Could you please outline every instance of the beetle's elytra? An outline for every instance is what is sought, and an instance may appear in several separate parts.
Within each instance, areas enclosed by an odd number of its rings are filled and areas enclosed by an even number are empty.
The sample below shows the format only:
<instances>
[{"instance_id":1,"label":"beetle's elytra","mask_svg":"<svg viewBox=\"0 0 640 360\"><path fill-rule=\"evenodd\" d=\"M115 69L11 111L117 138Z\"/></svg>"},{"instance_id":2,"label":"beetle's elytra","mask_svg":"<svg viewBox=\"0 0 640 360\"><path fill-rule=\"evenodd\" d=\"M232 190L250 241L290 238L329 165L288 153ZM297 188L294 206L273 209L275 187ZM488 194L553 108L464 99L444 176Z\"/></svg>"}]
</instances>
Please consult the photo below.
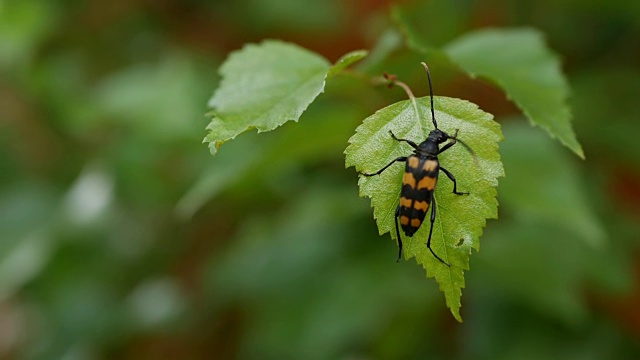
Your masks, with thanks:
<instances>
[{"instance_id":1,"label":"beetle's elytra","mask_svg":"<svg viewBox=\"0 0 640 360\"><path fill-rule=\"evenodd\" d=\"M399 207L399 222L404 232L407 236L411 236L418 230L424 219L431 202L430 194L435 188L437 181L439 166L438 161L429 159L422 159L414 154L408 157L406 162Z\"/></svg>"},{"instance_id":2,"label":"beetle's elytra","mask_svg":"<svg viewBox=\"0 0 640 360\"><path fill-rule=\"evenodd\" d=\"M399 203L395 213L395 225L399 248L398 261L401 257L402 251L402 242L399 229L400 225L405 235L411 237L418 231L426 216L427 211L431 208L429 237L426 245L435 258L446 265L451 266L435 253L431 247L431 240L436 214L436 207L434 193L437 184L439 172L442 171L453 183L453 193L457 195L465 195L469 192L458 192L456 179L453 174L439 164L438 155L459 142L475 157L474 152L464 142L457 138L457 129L452 136L438 129L433 106L433 93L430 73L426 64L422 63L427 73L429 82L430 92L432 122L435 129L431 130L427 138L419 145L412 141L407 139L398 138L390 131L391 137L398 142L405 142L415 149L412 155L399 157L395 159L375 173L363 173L364 176L374 176L380 174L396 162L405 162L405 166ZM452 140L441 148L439 144Z\"/></svg>"}]
</instances>

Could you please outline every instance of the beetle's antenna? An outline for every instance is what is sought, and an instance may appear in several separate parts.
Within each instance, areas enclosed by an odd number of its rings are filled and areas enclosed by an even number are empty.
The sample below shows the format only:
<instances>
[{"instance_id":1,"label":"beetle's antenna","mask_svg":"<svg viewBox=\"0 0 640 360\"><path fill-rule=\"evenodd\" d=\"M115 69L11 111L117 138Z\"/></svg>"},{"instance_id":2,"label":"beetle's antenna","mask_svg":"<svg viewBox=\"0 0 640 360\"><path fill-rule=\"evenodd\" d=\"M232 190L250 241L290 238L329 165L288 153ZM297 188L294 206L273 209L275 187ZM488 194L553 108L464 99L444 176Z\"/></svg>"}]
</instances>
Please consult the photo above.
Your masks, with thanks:
<instances>
[{"instance_id":1,"label":"beetle's antenna","mask_svg":"<svg viewBox=\"0 0 640 360\"><path fill-rule=\"evenodd\" d=\"M465 147L470 154L475 158L473 159L477 159L476 156L475 151L464 142L461 140L456 138L455 141L458 142Z\"/></svg>"},{"instance_id":2,"label":"beetle's antenna","mask_svg":"<svg viewBox=\"0 0 640 360\"><path fill-rule=\"evenodd\" d=\"M431 107L432 121L434 125L435 129L438 129L436 119L435 120L434 106L433 95L432 82L429 69L426 63L422 61L421 65L422 64L426 71L428 76L428 80L430 89L430 97Z\"/></svg>"},{"instance_id":3,"label":"beetle's antenna","mask_svg":"<svg viewBox=\"0 0 640 360\"><path fill-rule=\"evenodd\" d=\"M456 142L459 142L472 156L474 160L475 164L479 166L479 162L476 154L474 150L464 142L458 138L457 137L458 130L456 129L455 135L451 136L448 137Z\"/></svg>"}]
</instances>

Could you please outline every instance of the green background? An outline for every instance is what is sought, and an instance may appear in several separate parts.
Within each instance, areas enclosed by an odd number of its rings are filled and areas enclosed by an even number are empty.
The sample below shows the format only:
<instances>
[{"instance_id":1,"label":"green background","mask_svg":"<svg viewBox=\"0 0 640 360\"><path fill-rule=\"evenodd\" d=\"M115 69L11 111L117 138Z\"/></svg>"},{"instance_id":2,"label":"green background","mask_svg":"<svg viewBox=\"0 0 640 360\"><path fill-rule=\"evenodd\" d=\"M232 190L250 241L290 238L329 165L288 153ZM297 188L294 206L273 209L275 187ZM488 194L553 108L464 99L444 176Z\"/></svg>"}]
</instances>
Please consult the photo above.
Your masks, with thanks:
<instances>
[{"instance_id":1,"label":"green background","mask_svg":"<svg viewBox=\"0 0 640 360\"><path fill-rule=\"evenodd\" d=\"M533 129L499 89L485 81L471 79L434 58L423 58L405 48L392 20L389 1L265 0L209 1L4 0L0 6L0 359L633 359L640 358L640 130L638 99L640 84L640 1L407 1L396 4L418 21L421 37L438 47L471 30L486 27L533 26L545 32L548 45L560 55L572 89L573 125L587 157L584 162L537 127ZM451 316L436 285L414 261L395 263L396 247L388 235L378 236L368 199L359 198L355 170L344 168L344 148L360 122L378 109L405 98L401 91L377 87L355 77L337 77L300 118L270 133L248 132L223 145L214 158L202 140L205 135L207 104L219 80L216 70L229 52L265 38L280 38L313 50L333 62L349 50L377 48L361 66L368 74L395 73L420 96L428 94L420 61L429 61L437 95L468 99L496 116L506 137L500 148L507 177L499 179L499 220L489 220L478 252L472 255L462 299L462 325Z\"/></svg>"}]
</instances>

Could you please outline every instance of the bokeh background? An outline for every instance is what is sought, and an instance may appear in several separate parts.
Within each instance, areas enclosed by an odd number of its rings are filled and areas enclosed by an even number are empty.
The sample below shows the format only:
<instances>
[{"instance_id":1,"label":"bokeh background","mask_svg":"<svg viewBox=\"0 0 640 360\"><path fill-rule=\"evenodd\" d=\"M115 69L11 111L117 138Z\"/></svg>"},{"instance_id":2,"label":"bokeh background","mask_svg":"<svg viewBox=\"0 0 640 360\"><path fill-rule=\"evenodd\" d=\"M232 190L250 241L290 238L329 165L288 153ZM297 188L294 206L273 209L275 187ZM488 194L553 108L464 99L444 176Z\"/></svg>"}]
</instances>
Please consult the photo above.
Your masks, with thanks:
<instances>
[{"instance_id":1,"label":"bokeh background","mask_svg":"<svg viewBox=\"0 0 640 360\"><path fill-rule=\"evenodd\" d=\"M423 58L405 48L391 13L392 1L283 0L189 1L165 0L3 0L0 9L0 359L636 359L640 358L640 60L640 2L627 0L449 1L405 1L396 3L421 24L425 37L438 46L476 28L530 26L543 30L550 47L560 55L572 88L574 126L588 158L584 162L538 128L533 129L499 89L484 81L471 79L435 59ZM500 220L490 220L481 239L481 251L472 255L462 299L462 325L453 320L435 283L413 260L395 263L396 245L387 235L379 237L367 199L359 198L354 169L344 169L343 151L359 122L377 109L404 98L404 94L351 77L337 78L299 120L267 134L246 133L224 145L213 158L204 144L207 104L219 80L216 70L229 52L267 37L296 42L334 61L351 49L377 49L360 67L367 74L395 73L421 96L428 92L419 61L430 61L437 94L469 99L497 116L507 139L500 146L507 176L499 181Z\"/></svg>"}]
</instances>

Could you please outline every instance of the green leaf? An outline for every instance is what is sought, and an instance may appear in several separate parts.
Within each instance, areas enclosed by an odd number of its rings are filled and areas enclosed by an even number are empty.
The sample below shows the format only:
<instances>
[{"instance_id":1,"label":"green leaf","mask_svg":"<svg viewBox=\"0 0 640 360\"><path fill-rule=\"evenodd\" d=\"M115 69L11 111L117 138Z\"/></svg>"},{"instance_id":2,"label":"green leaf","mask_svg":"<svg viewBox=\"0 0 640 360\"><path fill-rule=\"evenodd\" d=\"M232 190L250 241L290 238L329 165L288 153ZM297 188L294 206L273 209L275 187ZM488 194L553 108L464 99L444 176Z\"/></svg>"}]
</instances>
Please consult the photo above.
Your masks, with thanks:
<instances>
[{"instance_id":1,"label":"green leaf","mask_svg":"<svg viewBox=\"0 0 640 360\"><path fill-rule=\"evenodd\" d=\"M502 145L504 165L509 175L501 183L501 202L512 213L522 218L538 220L564 229L594 248L602 248L606 238L605 231L592 206L582 178L574 163L561 151L561 147L546 136L523 123L509 122L502 127L507 141Z\"/></svg>"},{"instance_id":2,"label":"green leaf","mask_svg":"<svg viewBox=\"0 0 640 360\"><path fill-rule=\"evenodd\" d=\"M293 44L271 40L267 40L258 45L254 44L246 45L242 50L232 53L219 70L222 77L221 84L209 102L209 106L213 108L213 117L207 128L209 132L204 141L208 143L213 155L222 143L234 138L239 134L255 127L260 132L272 130L290 120L297 121L308 106L324 89L325 81L330 65L327 60L318 55Z\"/></svg>"},{"instance_id":3,"label":"green leaf","mask_svg":"<svg viewBox=\"0 0 640 360\"><path fill-rule=\"evenodd\" d=\"M357 119L361 112L351 104L326 103L328 98L318 99L319 104L306 113L304 122L295 126L283 126L277 134L266 134L248 133L225 146L224 150L216 155L216 161L208 164L196 182L178 202L176 208L176 215L182 219L188 219L205 204L213 199L222 191L233 184L249 177L251 173L260 173L266 177L274 173L282 173L294 163L314 164L315 161L324 161L328 158L341 158L340 150L353 132L353 123L343 119Z\"/></svg>"},{"instance_id":4,"label":"green leaf","mask_svg":"<svg viewBox=\"0 0 640 360\"><path fill-rule=\"evenodd\" d=\"M633 272L630 268L632 256L628 257L620 246L601 246L596 248L588 245L567 226L562 226L534 217L524 217L518 216L491 226L486 235L491 240L483 244L483 251L474 261L473 284L484 286L487 293L502 294L501 298L509 298L518 302L522 308L529 307L534 308L539 314L559 320L567 325L575 325L585 321L590 317L588 302L584 295L585 286L597 293L620 292L629 291L633 286ZM500 185L500 196L504 193L503 185L512 173L505 158L505 167L508 175ZM505 127L505 143L511 138ZM607 285L599 286L593 285L605 281ZM492 279L482 283L481 278ZM510 208L500 210L511 213ZM507 150L501 147L505 155Z\"/></svg>"},{"instance_id":5,"label":"green leaf","mask_svg":"<svg viewBox=\"0 0 640 360\"><path fill-rule=\"evenodd\" d=\"M448 42L464 31L468 26L472 13L470 8L462 6L458 3L454 1L444 0L431 0L427 2L414 2L410 4L396 5L391 8L391 17L393 21L399 29L404 35L408 47L415 50L425 53L432 51L439 51L440 47ZM424 21L427 17L430 21Z\"/></svg>"},{"instance_id":6,"label":"green leaf","mask_svg":"<svg viewBox=\"0 0 640 360\"><path fill-rule=\"evenodd\" d=\"M640 81L640 68L631 66L618 66L595 71L588 69L577 75L572 80L573 89L572 104L576 119L580 119L578 134L591 148L594 153L607 153L609 157L621 163L632 162L636 167L640 166L640 142L636 141L640 130L640 122L635 119L640 119L640 108L637 103L638 85Z\"/></svg>"},{"instance_id":7,"label":"green leaf","mask_svg":"<svg viewBox=\"0 0 640 360\"><path fill-rule=\"evenodd\" d=\"M364 73L382 73L383 64L393 53L403 46L403 41L402 34L394 28L388 28L379 36L376 43L367 55L366 59L365 59L357 65L357 71Z\"/></svg>"},{"instance_id":8,"label":"green leaf","mask_svg":"<svg viewBox=\"0 0 640 360\"><path fill-rule=\"evenodd\" d=\"M427 53L428 51L433 49L433 46L420 36L420 33L413 27L411 22L408 18L408 14L399 6L394 6L391 11L391 16L394 21L398 26L400 30L403 34L408 47L415 50L423 53Z\"/></svg>"},{"instance_id":9,"label":"green leaf","mask_svg":"<svg viewBox=\"0 0 640 360\"><path fill-rule=\"evenodd\" d=\"M326 78L330 78L338 74L343 71L349 66L358 61L362 59L368 55L368 51L364 50L358 50L347 53L343 56L330 68Z\"/></svg>"},{"instance_id":10,"label":"green leaf","mask_svg":"<svg viewBox=\"0 0 640 360\"><path fill-rule=\"evenodd\" d=\"M434 277L445 296L447 305L456 319L462 321L459 313L461 290L464 286L463 270L468 269L471 248L479 249L479 238L488 218L497 218L497 204L496 195L497 177L505 175L498 151L498 142L502 140L500 126L492 120L492 115L482 111L474 104L463 100L443 97L434 97L434 105L440 129L451 134L459 130L458 136L476 152L478 162L460 145L455 146L438 156L441 164L455 175L460 190L471 192L468 196L452 195L452 184L446 176L441 177L435 192L437 204L437 212L432 239L432 247L451 267L446 266L433 257L426 247L429 229L428 221L411 239L403 235L405 259L414 258L426 269L428 277ZM417 105L420 115L418 119L410 101L401 101L378 111L367 119L358 127L345 152L347 166L354 166L358 172L375 172L397 157L411 154L412 150L408 145L394 141L389 134L390 129L396 136L420 142L426 139L432 125L429 119L429 98L418 98ZM369 177L359 176L360 195L370 197L380 235L389 232L395 240L394 212L398 205L404 168L403 164L394 164L379 176Z\"/></svg>"},{"instance_id":11,"label":"green leaf","mask_svg":"<svg viewBox=\"0 0 640 360\"><path fill-rule=\"evenodd\" d=\"M506 94L521 108L532 124L540 126L552 136L557 138L580 157L584 159L584 154L571 125L571 113L567 103L569 88L567 81L562 73L559 59L545 44L541 33L537 30L524 28L503 30L493 29L476 31L465 35L452 42L444 49L451 59L471 75L485 77L496 83L505 90Z\"/></svg>"}]
</instances>

